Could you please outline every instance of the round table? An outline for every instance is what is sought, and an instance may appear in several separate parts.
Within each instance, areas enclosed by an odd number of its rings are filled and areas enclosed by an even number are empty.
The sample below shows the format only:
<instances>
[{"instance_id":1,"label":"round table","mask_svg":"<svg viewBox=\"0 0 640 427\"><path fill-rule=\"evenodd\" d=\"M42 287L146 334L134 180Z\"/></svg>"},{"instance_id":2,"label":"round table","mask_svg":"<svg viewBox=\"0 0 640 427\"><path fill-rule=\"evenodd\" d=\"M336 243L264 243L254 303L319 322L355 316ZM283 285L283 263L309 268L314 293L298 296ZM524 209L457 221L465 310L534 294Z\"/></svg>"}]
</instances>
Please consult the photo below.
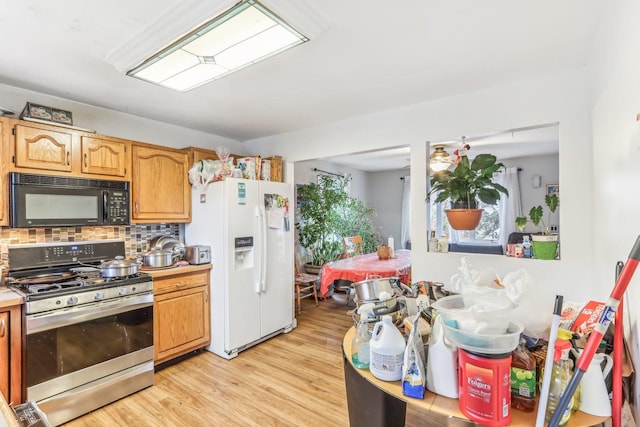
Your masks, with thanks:
<instances>
[{"instance_id":1,"label":"round table","mask_svg":"<svg viewBox=\"0 0 640 427\"><path fill-rule=\"evenodd\" d=\"M397 250L395 254L394 258L382 260L378 258L377 253L372 253L355 256L331 262L324 264L322 268L320 292L322 296L326 296L329 290L330 285L336 280L341 279L353 282L357 282L365 280L374 276L385 277L398 277L405 283L409 278L411 267L411 250Z\"/></svg>"},{"instance_id":2,"label":"round table","mask_svg":"<svg viewBox=\"0 0 640 427\"><path fill-rule=\"evenodd\" d=\"M462 413L459 408L457 399L452 399L426 391L423 399L412 398L403 395L400 381L383 381L374 377L368 369L359 369L354 366L351 360L351 344L355 330L352 326L346 333L343 340L343 354L349 416L351 426L383 427L413 425L467 425L471 423ZM567 427L592 426L603 423L609 418L593 416L577 410L570 418ZM525 412L512 408L512 421L510 426L522 426L530 427L535 425L537 406L533 412ZM450 419L457 419L460 424L452 423Z\"/></svg>"}]
</instances>

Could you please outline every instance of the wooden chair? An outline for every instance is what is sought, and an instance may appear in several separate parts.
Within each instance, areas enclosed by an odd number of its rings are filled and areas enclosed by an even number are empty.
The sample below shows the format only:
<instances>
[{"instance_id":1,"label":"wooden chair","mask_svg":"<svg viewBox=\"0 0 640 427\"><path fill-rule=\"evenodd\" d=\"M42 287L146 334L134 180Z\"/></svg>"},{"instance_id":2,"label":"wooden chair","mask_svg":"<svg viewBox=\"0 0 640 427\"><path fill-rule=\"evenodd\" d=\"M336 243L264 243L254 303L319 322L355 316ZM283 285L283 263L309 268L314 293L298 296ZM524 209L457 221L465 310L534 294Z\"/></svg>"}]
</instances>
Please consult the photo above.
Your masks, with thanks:
<instances>
[{"instance_id":1,"label":"wooden chair","mask_svg":"<svg viewBox=\"0 0 640 427\"><path fill-rule=\"evenodd\" d=\"M355 236L345 237L343 239L343 258L346 258L354 256L363 254L363 243L362 238L359 234Z\"/></svg>"},{"instance_id":2,"label":"wooden chair","mask_svg":"<svg viewBox=\"0 0 640 427\"><path fill-rule=\"evenodd\" d=\"M301 311L301 299L314 296L316 308L318 305L318 293L316 285L319 279L319 276L305 273L301 273L296 264L295 271L295 282L296 304L296 310L299 315Z\"/></svg>"}]
</instances>

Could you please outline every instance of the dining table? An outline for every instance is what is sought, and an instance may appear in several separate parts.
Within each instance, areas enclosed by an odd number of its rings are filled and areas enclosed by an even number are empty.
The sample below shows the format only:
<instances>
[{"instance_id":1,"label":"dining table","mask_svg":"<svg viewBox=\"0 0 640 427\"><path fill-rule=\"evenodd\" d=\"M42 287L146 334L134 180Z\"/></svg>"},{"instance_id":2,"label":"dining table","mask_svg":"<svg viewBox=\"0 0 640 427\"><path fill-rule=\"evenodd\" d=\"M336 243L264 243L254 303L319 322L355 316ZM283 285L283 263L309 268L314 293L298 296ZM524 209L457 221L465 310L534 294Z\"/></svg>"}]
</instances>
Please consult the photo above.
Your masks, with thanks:
<instances>
[{"instance_id":1,"label":"dining table","mask_svg":"<svg viewBox=\"0 0 640 427\"><path fill-rule=\"evenodd\" d=\"M321 285L320 290L323 297L328 296L331 285L334 281L341 279L353 282L357 282L376 277L399 277L402 282L406 283L410 280L411 264L411 250L395 250L392 258L386 259L380 259L377 253L369 253L350 257L331 262L325 263L322 268L321 275Z\"/></svg>"}]
</instances>

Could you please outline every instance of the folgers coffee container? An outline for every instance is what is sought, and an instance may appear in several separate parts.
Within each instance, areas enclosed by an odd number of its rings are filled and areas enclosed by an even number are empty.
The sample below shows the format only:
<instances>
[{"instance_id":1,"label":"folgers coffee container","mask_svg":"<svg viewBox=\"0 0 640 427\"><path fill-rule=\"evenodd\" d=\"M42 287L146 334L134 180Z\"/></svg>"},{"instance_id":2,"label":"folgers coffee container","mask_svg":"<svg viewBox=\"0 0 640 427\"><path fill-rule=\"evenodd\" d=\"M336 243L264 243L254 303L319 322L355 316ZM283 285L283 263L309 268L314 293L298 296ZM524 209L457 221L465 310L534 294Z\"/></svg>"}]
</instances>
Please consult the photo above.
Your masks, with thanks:
<instances>
[{"instance_id":1,"label":"folgers coffee container","mask_svg":"<svg viewBox=\"0 0 640 427\"><path fill-rule=\"evenodd\" d=\"M466 417L475 422L489 427L504 426L511 423L511 362L512 358L510 353L494 355L472 353L459 348L458 352L459 364L459 408Z\"/></svg>"}]
</instances>

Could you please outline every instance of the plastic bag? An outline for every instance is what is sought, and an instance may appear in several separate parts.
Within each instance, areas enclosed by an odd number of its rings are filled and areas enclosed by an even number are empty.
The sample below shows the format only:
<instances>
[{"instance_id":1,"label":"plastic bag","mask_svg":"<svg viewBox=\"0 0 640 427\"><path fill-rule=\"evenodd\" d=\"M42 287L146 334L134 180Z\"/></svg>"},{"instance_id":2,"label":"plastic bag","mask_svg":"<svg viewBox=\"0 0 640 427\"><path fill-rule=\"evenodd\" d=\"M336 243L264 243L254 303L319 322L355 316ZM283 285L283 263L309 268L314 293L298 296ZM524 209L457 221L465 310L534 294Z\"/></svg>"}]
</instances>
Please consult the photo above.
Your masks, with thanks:
<instances>
[{"instance_id":1,"label":"plastic bag","mask_svg":"<svg viewBox=\"0 0 640 427\"><path fill-rule=\"evenodd\" d=\"M470 294L495 296L508 299L515 307L509 314L511 320L524 324L524 334L533 338L548 338L553 308L553 298L549 301L543 300L544 295L536 291L534 281L525 269L521 269L508 273L502 280L492 268L477 269L467 259L463 256L458 273L451 278L451 290L462 295Z\"/></svg>"},{"instance_id":2,"label":"plastic bag","mask_svg":"<svg viewBox=\"0 0 640 427\"><path fill-rule=\"evenodd\" d=\"M420 399L424 399L425 390L426 386L425 355L423 342L419 330L419 326L420 316L415 316L411 331L408 338L404 356L404 361L402 371L402 391L404 395Z\"/></svg>"}]
</instances>

